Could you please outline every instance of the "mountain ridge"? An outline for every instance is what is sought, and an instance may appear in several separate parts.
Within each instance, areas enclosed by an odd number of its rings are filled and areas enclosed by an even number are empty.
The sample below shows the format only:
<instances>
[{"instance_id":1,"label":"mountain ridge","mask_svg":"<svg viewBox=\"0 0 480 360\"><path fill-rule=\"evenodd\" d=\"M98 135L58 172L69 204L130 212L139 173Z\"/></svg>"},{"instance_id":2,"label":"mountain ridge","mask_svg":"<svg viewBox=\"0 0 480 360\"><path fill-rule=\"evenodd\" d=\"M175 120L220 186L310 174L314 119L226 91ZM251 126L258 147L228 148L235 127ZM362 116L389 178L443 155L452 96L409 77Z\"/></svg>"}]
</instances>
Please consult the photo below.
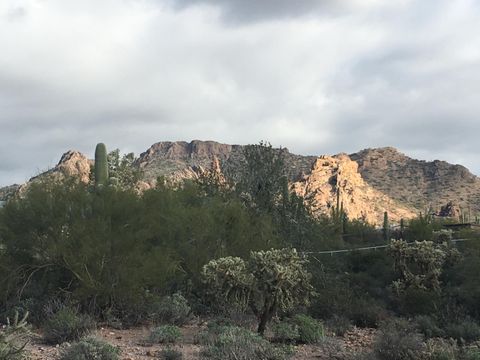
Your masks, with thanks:
<instances>
[{"instance_id":1,"label":"mountain ridge","mask_svg":"<svg viewBox=\"0 0 480 360\"><path fill-rule=\"evenodd\" d=\"M392 147L368 148L352 154L341 153L334 155L309 156L294 154L285 149L285 161L291 188L306 197L315 197L320 204L316 210L322 213L328 213L334 201L336 191L343 191L346 199L345 208L352 218L363 218L371 222L379 223L383 217L383 210L391 213L394 221L402 217L409 218L428 208L439 210L441 206L451 202L472 213L480 212L480 179L463 166L438 160L430 161L414 159ZM134 164L144 173L141 189L151 188L160 175L175 181L197 178L216 162L225 176L235 180L242 162L244 145L233 145L210 141L193 140L189 142L183 141L163 141L153 144L136 158ZM67 151L62 157L58 164L45 174L62 174L68 176L78 176L83 181L88 181L93 161L77 151ZM9 191L18 191L18 187L0 188L0 199L8 197Z\"/></svg>"}]
</instances>

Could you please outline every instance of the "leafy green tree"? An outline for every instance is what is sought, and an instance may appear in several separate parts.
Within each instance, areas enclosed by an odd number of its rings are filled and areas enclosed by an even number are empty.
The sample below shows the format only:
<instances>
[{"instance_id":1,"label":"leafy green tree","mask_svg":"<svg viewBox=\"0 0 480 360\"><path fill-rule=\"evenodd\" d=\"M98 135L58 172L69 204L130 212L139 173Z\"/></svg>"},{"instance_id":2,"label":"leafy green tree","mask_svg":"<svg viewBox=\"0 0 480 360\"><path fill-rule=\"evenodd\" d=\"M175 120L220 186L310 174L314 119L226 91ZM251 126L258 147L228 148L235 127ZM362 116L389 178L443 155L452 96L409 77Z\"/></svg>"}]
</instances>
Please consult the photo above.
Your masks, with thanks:
<instances>
[{"instance_id":1,"label":"leafy green tree","mask_svg":"<svg viewBox=\"0 0 480 360\"><path fill-rule=\"evenodd\" d=\"M309 303L310 298L314 293L310 282L311 276L305 267L305 262L294 249L273 250L252 252L247 264L241 258L229 257L211 261L203 267L202 273L204 281L210 292L217 300L232 304L237 304L245 308L249 307L259 319L258 332L263 334L269 321L277 311L285 311L300 305L305 305Z\"/></svg>"},{"instance_id":2,"label":"leafy green tree","mask_svg":"<svg viewBox=\"0 0 480 360\"><path fill-rule=\"evenodd\" d=\"M115 179L116 185L123 189L130 189L134 188L138 181L141 180L142 174L140 170L135 164L135 158L134 153L130 153L120 156L120 152L119 149L115 149L108 154L108 165L109 169L110 179Z\"/></svg>"},{"instance_id":3,"label":"leafy green tree","mask_svg":"<svg viewBox=\"0 0 480 360\"><path fill-rule=\"evenodd\" d=\"M237 186L241 193L247 197L247 203L255 208L259 211L263 211L271 214L275 212L277 205L281 203L285 193L286 174L285 167L285 149L274 149L271 144L265 142L261 142L257 145L247 145L244 149L244 154L245 160L242 168L240 180Z\"/></svg>"}]
</instances>

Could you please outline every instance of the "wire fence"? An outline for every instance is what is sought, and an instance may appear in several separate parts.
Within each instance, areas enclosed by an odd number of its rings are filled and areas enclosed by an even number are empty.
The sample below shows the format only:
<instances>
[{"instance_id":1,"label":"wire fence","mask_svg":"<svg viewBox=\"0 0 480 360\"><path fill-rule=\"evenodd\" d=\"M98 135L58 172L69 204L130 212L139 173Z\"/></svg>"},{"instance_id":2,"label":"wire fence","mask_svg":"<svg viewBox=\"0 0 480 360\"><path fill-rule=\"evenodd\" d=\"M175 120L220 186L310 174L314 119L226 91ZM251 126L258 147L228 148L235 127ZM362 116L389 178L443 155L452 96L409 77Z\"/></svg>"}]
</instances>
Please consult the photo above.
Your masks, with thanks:
<instances>
[{"instance_id":1,"label":"wire fence","mask_svg":"<svg viewBox=\"0 0 480 360\"><path fill-rule=\"evenodd\" d=\"M363 247L335 250L329 250L310 252L303 252L301 253L305 256L312 255L323 255L327 254L332 256L335 254L363 251L383 249L389 247L389 244L382 244L382 245ZM479 240L479 238L466 238L462 239L452 239L451 242L454 243L469 241L474 240ZM408 243L411 244L413 243Z\"/></svg>"}]
</instances>

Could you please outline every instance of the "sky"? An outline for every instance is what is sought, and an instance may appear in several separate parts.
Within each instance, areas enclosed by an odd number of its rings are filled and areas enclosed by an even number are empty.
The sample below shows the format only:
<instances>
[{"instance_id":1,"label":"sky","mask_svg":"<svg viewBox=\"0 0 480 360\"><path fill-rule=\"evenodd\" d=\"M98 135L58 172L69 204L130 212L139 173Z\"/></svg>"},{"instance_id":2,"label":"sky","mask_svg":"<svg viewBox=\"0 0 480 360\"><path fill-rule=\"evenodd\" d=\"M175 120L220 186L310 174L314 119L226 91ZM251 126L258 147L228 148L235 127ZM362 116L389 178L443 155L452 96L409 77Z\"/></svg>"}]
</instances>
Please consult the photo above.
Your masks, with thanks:
<instances>
[{"instance_id":1,"label":"sky","mask_svg":"<svg viewBox=\"0 0 480 360\"><path fill-rule=\"evenodd\" d=\"M355 152L370 147L393 146L412 157L429 160L439 159L462 164L480 175L480 35L480 2L475 0L103 0L0 0L0 186L22 182L57 163L63 153L70 149L79 150L92 158L96 142L105 142L108 148L139 154L155 142L200 139L235 144L257 143L265 140L296 153L313 155Z\"/></svg>"}]
</instances>

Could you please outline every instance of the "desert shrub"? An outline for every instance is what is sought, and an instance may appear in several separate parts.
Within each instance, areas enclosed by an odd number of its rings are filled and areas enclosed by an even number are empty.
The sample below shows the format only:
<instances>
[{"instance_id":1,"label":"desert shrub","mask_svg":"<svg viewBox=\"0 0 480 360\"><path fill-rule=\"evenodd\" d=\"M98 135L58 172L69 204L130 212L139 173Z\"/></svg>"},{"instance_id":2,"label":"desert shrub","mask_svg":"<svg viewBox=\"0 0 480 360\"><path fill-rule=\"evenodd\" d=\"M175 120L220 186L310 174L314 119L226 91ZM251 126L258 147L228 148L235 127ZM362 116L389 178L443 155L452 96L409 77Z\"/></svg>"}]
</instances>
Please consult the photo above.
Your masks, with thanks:
<instances>
[{"instance_id":1,"label":"desert shrub","mask_svg":"<svg viewBox=\"0 0 480 360\"><path fill-rule=\"evenodd\" d=\"M219 360L279 360L288 359L291 353L288 349L275 347L262 337L246 329L234 326L224 327L220 334L216 336L211 344L206 346L201 353L201 357L206 359Z\"/></svg>"},{"instance_id":2,"label":"desert shrub","mask_svg":"<svg viewBox=\"0 0 480 360\"><path fill-rule=\"evenodd\" d=\"M444 335L444 331L438 326L436 319L430 316L426 315L418 315L414 320L417 326L418 331L423 334L426 338L441 337Z\"/></svg>"},{"instance_id":3,"label":"desert shrub","mask_svg":"<svg viewBox=\"0 0 480 360\"><path fill-rule=\"evenodd\" d=\"M0 360L19 360L24 358L24 349L27 343L27 337L29 333L26 320L28 312L21 319L18 317L18 313L15 314L12 322L8 319L7 324L2 330L0 327Z\"/></svg>"},{"instance_id":4,"label":"desert shrub","mask_svg":"<svg viewBox=\"0 0 480 360\"><path fill-rule=\"evenodd\" d=\"M343 359L342 355L343 356L345 352L345 349L342 343L339 339L331 337L325 337L318 345L324 355L327 359Z\"/></svg>"},{"instance_id":5,"label":"desert shrub","mask_svg":"<svg viewBox=\"0 0 480 360\"><path fill-rule=\"evenodd\" d=\"M431 290L420 289L413 287L405 289L402 293L400 293L397 299L398 301L398 307L400 312L406 315L427 315L434 314L437 310L439 303L440 305L441 299L440 294L436 292Z\"/></svg>"},{"instance_id":6,"label":"desert shrub","mask_svg":"<svg viewBox=\"0 0 480 360\"><path fill-rule=\"evenodd\" d=\"M333 315L328 321L327 319L326 325L330 333L331 333L337 336L344 336L346 332L347 332L352 328L352 324L350 320L346 317L345 316Z\"/></svg>"},{"instance_id":7,"label":"desert shrub","mask_svg":"<svg viewBox=\"0 0 480 360\"><path fill-rule=\"evenodd\" d=\"M305 315L296 315L292 320L294 324L298 325L299 337L299 342L307 344L311 344L316 343L323 339L325 334L323 324L315 319L309 316Z\"/></svg>"},{"instance_id":8,"label":"desert shrub","mask_svg":"<svg viewBox=\"0 0 480 360\"><path fill-rule=\"evenodd\" d=\"M84 314L80 314L75 310L68 307L64 307L54 314L52 316L45 324L44 329L44 339L47 343L54 344L60 344L66 341L71 341L78 340L92 331L95 327L95 321L89 316Z\"/></svg>"},{"instance_id":9,"label":"desert shrub","mask_svg":"<svg viewBox=\"0 0 480 360\"><path fill-rule=\"evenodd\" d=\"M458 349L456 344L454 340L436 339L429 339L426 343L426 348L424 358L428 360L458 360Z\"/></svg>"},{"instance_id":10,"label":"desert shrub","mask_svg":"<svg viewBox=\"0 0 480 360\"><path fill-rule=\"evenodd\" d=\"M452 324L445 325L445 335L454 339L461 343L465 342L468 343L478 340L480 337L480 326L475 322L469 319L466 319L460 322Z\"/></svg>"},{"instance_id":11,"label":"desert shrub","mask_svg":"<svg viewBox=\"0 0 480 360\"><path fill-rule=\"evenodd\" d=\"M180 330L181 329L174 325L163 325L152 329L148 339L149 343L175 343L181 338L182 334Z\"/></svg>"},{"instance_id":12,"label":"desert shrub","mask_svg":"<svg viewBox=\"0 0 480 360\"><path fill-rule=\"evenodd\" d=\"M361 327L365 327L376 328L380 323L386 319L388 315L386 309L377 301L371 298L365 297L360 297L352 303L351 308L347 310L347 314L350 319L354 325Z\"/></svg>"},{"instance_id":13,"label":"desert shrub","mask_svg":"<svg viewBox=\"0 0 480 360\"><path fill-rule=\"evenodd\" d=\"M115 360L119 359L119 355L120 351L119 348L113 346L103 341L93 338L87 338L72 344L69 348L64 349L61 353L60 360Z\"/></svg>"},{"instance_id":14,"label":"desert shrub","mask_svg":"<svg viewBox=\"0 0 480 360\"><path fill-rule=\"evenodd\" d=\"M165 297L157 302L155 302L151 309L153 312L150 316L154 322L159 323L165 323L177 325L184 325L189 321L191 313L191 309L185 297L178 293L176 293L171 296Z\"/></svg>"},{"instance_id":15,"label":"desert shrub","mask_svg":"<svg viewBox=\"0 0 480 360\"><path fill-rule=\"evenodd\" d=\"M273 324L271 328L273 335L273 340L277 342L286 343L294 343L299 340L300 336L299 328L297 324L293 323L290 321L284 321Z\"/></svg>"},{"instance_id":16,"label":"desert shrub","mask_svg":"<svg viewBox=\"0 0 480 360\"><path fill-rule=\"evenodd\" d=\"M183 353L175 349L169 348L162 350L159 355L160 359L167 360L179 360L183 359Z\"/></svg>"},{"instance_id":17,"label":"desert shrub","mask_svg":"<svg viewBox=\"0 0 480 360\"><path fill-rule=\"evenodd\" d=\"M396 319L383 323L380 328L380 333L374 346L374 354L381 360L418 360L423 356L425 349L422 337L408 322L402 319Z\"/></svg>"},{"instance_id":18,"label":"desert shrub","mask_svg":"<svg viewBox=\"0 0 480 360\"><path fill-rule=\"evenodd\" d=\"M480 349L478 348L472 348L470 349L463 349L459 357L459 360L480 360Z\"/></svg>"},{"instance_id":19,"label":"desert shrub","mask_svg":"<svg viewBox=\"0 0 480 360\"><path fill-rule=\"evenodd\" d=\"M228 328L234 326L232 322L228 319L222 318L218 318L208 323L206 328L201 331L195 335L194 339L194 343L197 344L204 345L204 346L213 344L216 338Z\"/></svg>"}]
</instances>

